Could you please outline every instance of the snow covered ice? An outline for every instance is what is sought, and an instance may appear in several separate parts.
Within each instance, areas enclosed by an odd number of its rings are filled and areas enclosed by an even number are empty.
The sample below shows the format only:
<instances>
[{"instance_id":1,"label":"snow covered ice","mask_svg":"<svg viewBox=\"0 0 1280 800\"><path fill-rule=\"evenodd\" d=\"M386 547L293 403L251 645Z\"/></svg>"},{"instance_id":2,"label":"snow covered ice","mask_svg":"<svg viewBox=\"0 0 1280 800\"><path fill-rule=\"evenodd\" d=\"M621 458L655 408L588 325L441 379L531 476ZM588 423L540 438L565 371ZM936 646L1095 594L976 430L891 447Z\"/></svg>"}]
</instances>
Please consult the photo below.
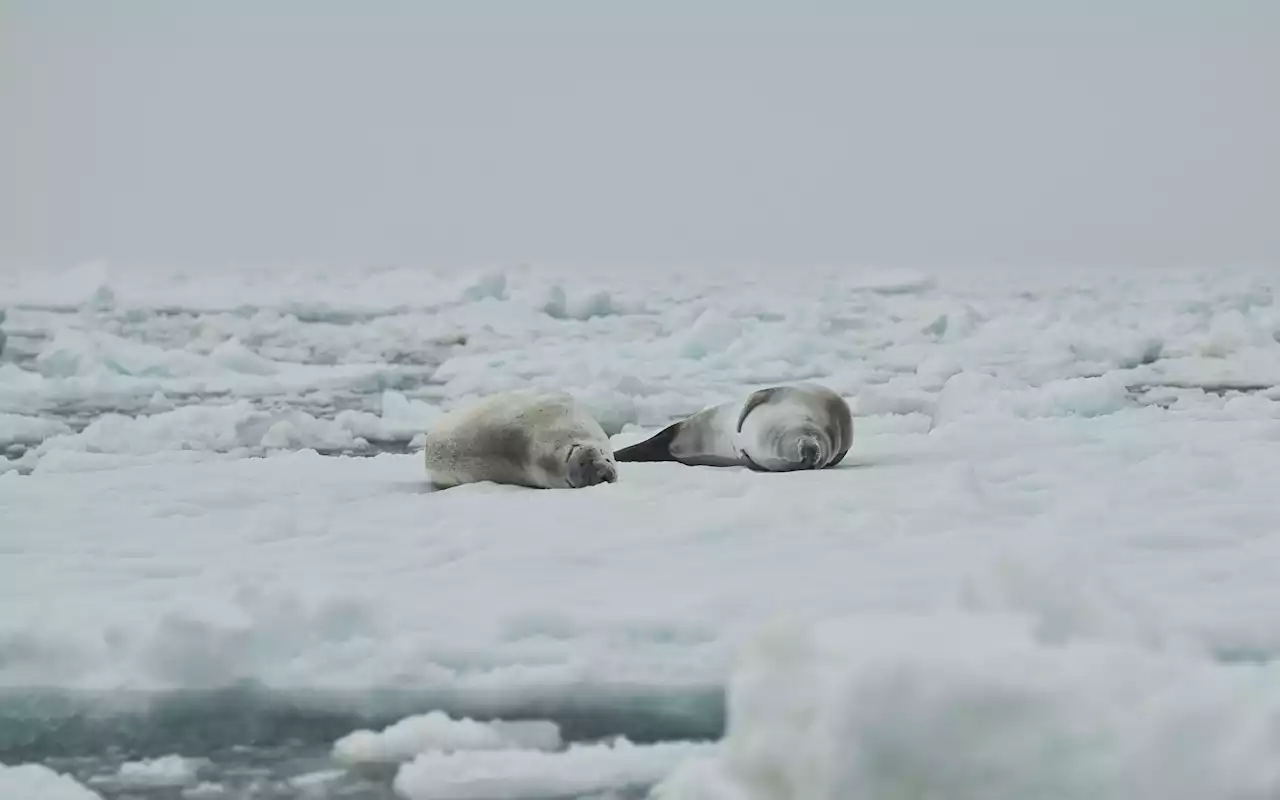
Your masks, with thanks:
<instances>
[{"instance_id":1,"label":"snow covered ice","mask_svg":"<svg viewBox=\"0 0 1280 800\"><path fill-rule=\"evenodd\" d=\"M409 760L418 754L434 750L556 750L563 744L558 726L547 721L502 722L480 723L470 719L454 720L437 710L430 713L401 720L382 731L355 731L334 744L334 759L346 763L395 762Z\"/></svg>"},{"instance_id":2,"label":"snow covered ice","mask_svg":"<svg viewBox=\"0 0 1280 800\"><path fill-rule=\"evenodd\" d=\"M467 274L408 269L183 274L90 265L67 273L13 272L0 276L5 341L0 370L0 797L115 800L145 784L146 797L442 798L596 796L761 800L933 795L960 798L1264 798L1278 794L1280 614L1280 318L1272 272L915 273L833 268L795 274L643 271L585 276L533 266ZM840 469L779 475L663 464L620 464L619 483L568 492L481 485L431 492L416 445L438 414L488 392L531 386L575 392L620 447L679 417L767 384L815 379L845 394L857 414L854 447Z\"/></svg>"},{"instance_id":3,"label":"snow covered ice","mask_svg":"<svg viewBox=\"0 0 1280 800\"><path fill-rule=\"evenodd\" d=\"M713 746L684 743L663 743L636 745L624 740L605 744L571 745L567 750L552 754L519 750L454 754L424 753L400 770L395 780L396 791L411 800L441 800L445 798L540 797L584 796L604 791L651 785L673 770L683 761L704 756Z\"/></svg>"},{"instance_id":4,"label":"snow covered ice","mask_svg":"<svg viewBox=\"0 0 1280 800\"><path fill-rule=\"evenodd\" d=\"M77 783L73 778L37 764L25 764L17 766L7 766L0 763L0 787L4 792L6 797L23 798L27 800L100 800L100 796Z\"/></svg>"},{"instance_id":5,"label":"snow covered ice","mask_svg":"<svg viewBox=\"0 0 1280 800\"><path fill-rule=\"evenodd\" d=\"M136 789L171 786L183 786L195 782L199 769L203 763L203 759L192 759L172 754L152 759L123 763L114 776L102 776L92 782L114 784L120 787Z\"/></svg>"},{"instance_id":6,"label":"snow covered ice","mask_svg":"<svg viewBox=\"0 0 1280 800\"><path fill-rule=\"evenodd\" d=\"M811 629L781 626L761 636L732 678L729 733L720 751L683 762L653 794L665 800L763 800L778 797L837 799L863 797L1029 798L1274 798L1280 771L1272 755L1280 745L1280 669L1272 664L1223 666L1202 658L1114 641L1052 641L1021 619L951 614L871 614L825 621Z\"/></svg>"}]
</instances>

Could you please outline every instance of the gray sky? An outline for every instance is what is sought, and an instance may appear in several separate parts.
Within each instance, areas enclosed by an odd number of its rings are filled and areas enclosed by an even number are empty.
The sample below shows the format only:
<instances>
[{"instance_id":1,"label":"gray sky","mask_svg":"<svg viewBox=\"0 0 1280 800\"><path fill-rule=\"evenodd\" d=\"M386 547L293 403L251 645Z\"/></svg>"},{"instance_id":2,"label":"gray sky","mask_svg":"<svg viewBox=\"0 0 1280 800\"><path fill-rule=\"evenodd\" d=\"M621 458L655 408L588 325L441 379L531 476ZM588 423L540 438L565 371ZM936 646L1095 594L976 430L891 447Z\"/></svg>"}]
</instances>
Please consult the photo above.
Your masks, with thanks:
<instances>
[{"instance_id":1,"label":"gray sky","mask_svg":"<svg viewBox=\"0 0 1280 800\"><path fill-rule=\"evenodd\" d=\"M1273 3L947 3L555 2L261 2L0 0L0 267L32 263L59 266L97 257L119 262L196 264L305 262L449 265L543 263L607 268L647 264L1173 264L1280 263L1280 27Z\"/></svg>"}]
</instances>

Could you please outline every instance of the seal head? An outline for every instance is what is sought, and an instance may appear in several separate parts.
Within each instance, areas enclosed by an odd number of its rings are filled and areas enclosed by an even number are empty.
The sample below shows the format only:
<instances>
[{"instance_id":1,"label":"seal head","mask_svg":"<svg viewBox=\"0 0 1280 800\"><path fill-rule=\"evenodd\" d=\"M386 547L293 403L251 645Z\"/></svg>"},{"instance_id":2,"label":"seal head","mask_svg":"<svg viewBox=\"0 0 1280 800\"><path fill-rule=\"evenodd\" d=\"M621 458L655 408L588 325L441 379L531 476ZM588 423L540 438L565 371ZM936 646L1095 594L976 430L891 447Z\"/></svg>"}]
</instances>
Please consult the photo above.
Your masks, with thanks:
<instances>
[{"instance_id":1,"label":"seal head","mask_svg":"<svg viewBox=\"0 0 1280 800\"><path fill-rule=\"evenodd\" d=\"M789 471L824 468L835 463L843 431L843 418L831 404L831 398L806 386L801 388L791 387L777 387L753 393L743 405L737 424L739 444L745 458L754 469L766 471Z\"/></svg>"},{"instance_id":2,"label":"seal head","mask_svg":"<svg viewBox=\"0 0 1280 800\"><path fill-rule=\"evenodd\" d=\"M570 447L567 459L566 478L570 488L580 488L605 483L613 483L617 481L617 469L612 457L599 446L592 444L576 444Z\"/></svg>"},{"instance_id":3,"label":"seal head","mask_svg":"<svg viewBox=\"0 0 1280 800\"><path fill-rule=\"evenodd\" d=\"M439 418L427 433L424 448L425 465L432 483L441 488L485 481L539 488L580 488L617 481L618 475L608 438L592 415L568 393L521 390L495 394L451 411Z\"/></svg>"}]
</instances>

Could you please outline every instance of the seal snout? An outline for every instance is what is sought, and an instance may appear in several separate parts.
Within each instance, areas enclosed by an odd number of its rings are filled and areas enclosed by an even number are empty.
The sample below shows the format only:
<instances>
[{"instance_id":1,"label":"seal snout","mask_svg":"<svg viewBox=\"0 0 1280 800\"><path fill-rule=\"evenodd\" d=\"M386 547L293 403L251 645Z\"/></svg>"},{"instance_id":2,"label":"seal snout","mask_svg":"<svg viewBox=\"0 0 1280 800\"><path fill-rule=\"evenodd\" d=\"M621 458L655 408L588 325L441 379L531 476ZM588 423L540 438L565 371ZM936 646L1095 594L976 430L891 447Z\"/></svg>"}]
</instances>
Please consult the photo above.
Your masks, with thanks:
<instances>
[{"instance_id":1,"label":"seal snout","mask_svg":"<svg viewBox=\"0 0 1280 800\"><path fill-rule=\"evenodd\" d=\"M616 469L611 463L600 461L593 461L583 465L578 477L578 487L592 486L604 483L614 483L617 479Z\"/></svg>"},{"instance_id":2,"label":"seal snout","mask_svg":"<svg viewBox=\"0 0 1280 800\"><path fill-rule=\"evenodd\" d=\"M601 461L593 463L594 473L591 477L594 478L593 483L615 483L617 480L617 471L615 466L610 462Z\"/></svg>"},{"instance_id":3,"label":"seal snout","mask_svg":"<svg viewBox=\"0 0 1280 800\"><path fill-rule=\"evenodd\" d=\"M800 464L805 468L816 468L819 464L821 456L821 448L816 440L809 438L800 440L798 449Z\"/></svg>"},{"instance_id":4,"label":"seal snout","mask_svg":"<svg viewBox=\"0 0 1280 800\"><path fill-rule=\"evenodd\" d=\"M601 453L584 450L577 450L571 460L568 478L571 486L578 488L588 487L604 483L613 483L617 481L617 468L613 461Z\"/></svg>"}]
</instances>

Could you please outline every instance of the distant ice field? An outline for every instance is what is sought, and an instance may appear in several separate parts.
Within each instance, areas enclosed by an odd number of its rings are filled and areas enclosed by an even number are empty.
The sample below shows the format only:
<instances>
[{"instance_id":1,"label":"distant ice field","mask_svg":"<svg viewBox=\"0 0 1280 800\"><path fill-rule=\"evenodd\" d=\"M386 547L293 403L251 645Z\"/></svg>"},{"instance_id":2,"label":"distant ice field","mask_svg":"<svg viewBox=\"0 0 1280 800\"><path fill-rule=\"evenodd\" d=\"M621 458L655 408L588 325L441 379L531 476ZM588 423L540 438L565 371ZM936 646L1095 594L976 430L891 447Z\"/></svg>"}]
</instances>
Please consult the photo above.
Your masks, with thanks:
<instances>
[{"instance_id":1,"label":"distant ice field","mask_svg":"<svg viewBox=\"0 0 1280 800\"><path fill-rule=\"evenodd\" d=\"M1280 624L1280 312L1275 271L989 273L863 269L615 272L586 275L533 267L446 272L423 269L161 272L90 265L63 272L15 270L0 276L0 723L0 796L77 800L236 798L661 798L687 800L846 800L857 797L1266 798L1280 793ZM815 379L843 393L856 411L854 448L837 470L776 475L665 464L620 464L619 482L570 492L483 485L431 491L417 445L440 412L492 391L533 386L567 389L585 402L620 447L682 416L765 385Z\"/></svg>"}]
</instances>

